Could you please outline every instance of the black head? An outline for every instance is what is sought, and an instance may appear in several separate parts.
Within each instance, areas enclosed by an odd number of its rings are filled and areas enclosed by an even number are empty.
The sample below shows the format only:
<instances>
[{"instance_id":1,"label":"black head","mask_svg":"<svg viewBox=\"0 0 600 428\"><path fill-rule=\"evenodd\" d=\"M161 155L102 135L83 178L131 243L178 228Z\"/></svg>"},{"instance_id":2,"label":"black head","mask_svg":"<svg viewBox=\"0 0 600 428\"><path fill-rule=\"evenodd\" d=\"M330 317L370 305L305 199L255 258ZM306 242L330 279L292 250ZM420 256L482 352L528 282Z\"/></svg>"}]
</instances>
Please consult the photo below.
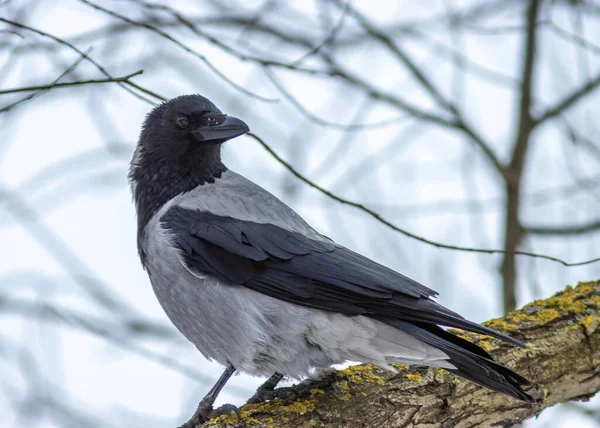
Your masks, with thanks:
<instances>
[{"instance_id":1,"label":"black head","mask_svg":"<svg viewBox=\"0 0 600 428\"><path fill-rule=\"evenodd\" d=\"M131 163L129 176L138 214L139 233L152 216L162 205L175 196L208 182L214 182L226 169L221 161L220 146L226 141L250 131L248 127L242 120L224 114L209 100L199 95L185 95L173 99L158 106L148 114L144 122L136 150Z\"/></svg>"},{"instance_id":2,"label":"black head","mask_svg":"<svg viewBox=\"0 0 600 428\"><path fill-rule=\"evenodd\" d=\"M164 149L179 161L181 156L185 156L194 150L221 144L228 140L241 135L249 131L248 126L241 120L224 114L209 100L199 95L184 95L161 104L149 113L143 125L139 143L147 150L160 150Z\"/></svg>"}]
</instances>

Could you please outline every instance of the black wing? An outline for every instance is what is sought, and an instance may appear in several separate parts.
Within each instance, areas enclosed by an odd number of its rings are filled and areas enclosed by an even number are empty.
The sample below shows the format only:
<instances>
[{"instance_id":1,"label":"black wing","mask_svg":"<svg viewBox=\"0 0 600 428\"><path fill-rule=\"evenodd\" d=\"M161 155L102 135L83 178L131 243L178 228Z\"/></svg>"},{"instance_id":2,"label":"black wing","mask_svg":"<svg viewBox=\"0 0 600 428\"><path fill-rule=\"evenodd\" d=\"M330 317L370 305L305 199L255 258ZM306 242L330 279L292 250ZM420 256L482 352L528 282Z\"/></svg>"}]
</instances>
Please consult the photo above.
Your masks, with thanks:
<instances>
[{"instance_id":1,"label":"black wing","mask_svg":"<svg viewBox=\"0 0 600 428\"><path fill-rule=\"evenodd\" d=\"M246 221L202 211L173 207L166 212L161 219L162 226L174 235L175 244L181 249L184 261L189 269L211 274L227 282L240 285L279 299L310 307L350 314L360 314L383 320L398 320L427 325L441 325L463 329L500 338L519 346L524 346L521 342L495 331L471 322L430 299L436 292L405 276L330 241L312 239L300 233L290 231L274 225Z\"/></svg>"}]
</instances>

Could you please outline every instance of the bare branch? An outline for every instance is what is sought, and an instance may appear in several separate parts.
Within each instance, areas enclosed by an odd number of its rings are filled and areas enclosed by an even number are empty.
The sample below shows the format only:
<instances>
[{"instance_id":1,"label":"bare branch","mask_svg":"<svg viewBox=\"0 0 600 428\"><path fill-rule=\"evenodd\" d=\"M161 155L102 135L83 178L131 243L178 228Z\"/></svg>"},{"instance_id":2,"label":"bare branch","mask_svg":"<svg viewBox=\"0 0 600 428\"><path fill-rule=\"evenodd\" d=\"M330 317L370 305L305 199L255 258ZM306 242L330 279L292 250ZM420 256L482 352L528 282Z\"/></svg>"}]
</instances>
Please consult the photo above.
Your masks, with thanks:
<instances>
[{"instance_id":1,"label":"bare branch","mask_svg":"<svg viewBox=\"0 0 600 428\"><path fill-rule=\"evenodd\" d=\"M574 43L579 46L586 50L590 51L600 56L600 47L592 43L586 39L576 34L570 33L560 27L552 21L548 21L546 24L554 33L567 40Z\"/></svg>"},{"instance_id":2,"label":"bare branch","mask_svg":"<svg viewBox=\"0 0 600 428\"><path fill-rule=\"evenodd\" d=\"M269 66L292 70L296 72L312 75L320 75L329 76L332 74L325 70L300 67L293 63L287 63L270 59L256 57L237 50L202 30L192 20L187 18L172 7L166 5L158 4L141 0L136 0L137 3L150 10L158 10L166 12L175 18L177 22L183 25L195 34L201 37L216 46L220 48L225 52L243 61L249 61L254 62L260 65ZM153 27L158 29L158 25L154 24ZM201 20L203 24L206 20ZM129 24L127 27L132 28ZM160 21L159 24L164 24Z\"/></svg>"},{"instance_id":3,"label":"bare branch","mask_svg":"<svg viewBox=\"0 0 600 428\"><path fill-rule=\"evenodd\" d=\"M388 227L406 236L421 242L440 248L469 252L491 254L505 254L507 251L490 249L483 249L450 245L430 240L412 233L395 225L379 214L359 203L345 199L331 192L308 179L282 158L268 145L262 139L251 133L245 134L255 139L272 156L295 176L313 188L334 200L342 204L354 207L366 213ZM593 259L577 262L570 263L557 258L545 255L521 251L515 251L511 254L539 258L556 262L566 266L578 266L595 263L600 261L600 257Z\"/></svg>"},{"instance_id":4,"label":"bare branch","mask_svg":"<svg viewBox=\"0 0 600 428\"><path fill-rule=\"evenodd\" d=\"M367 128L371 128L382 127L397 124L412 117L408 114L393 119L372 123L357 123L341 124L327 121L313 114L307 109L289 92L271 69L265 65L264 70L266 75L285 98L302 114L310 121L319 125L327 127L334 128L346 131L356 131Z\"/></svg>"},{"instance_id":5,"label":"bare branch","mask_svg":"<svg viewBox=\"0 0 600 428\"><path fill-rule=\"evenodd\" d=\"M411 73L417 80L436 101L440 106L450 112L455 117L454 126L465 134L476 144L480 147L488 159L503 177L506 171L489 145L483 141L483 137L477 134L473 128L467 125L466 120L462 118L457 108L444 98L440 91L435 87L433 83L416 65L402 49L386 34L377 30L373 24L362 14L348 5L350 13L371 36L382 42ZM338 5L340 0L335 0Z\"/></svg>"},{"instance_id":6,"label":"bare branch","mask_svg":"<svg viewBox=\"0 0 600 428\"><path fill-rule=\"evenodd\" d=\"M593 220L585 224L564 226L523 226L523 229L528 233L537 235L552 236L569 236L580 235L600 230L600 219Z\"/></svg>"},{"instance_id":7,"label":"bare branch","mask_svg":"<svg viewBox=\"0 0 600 428\"><path fill-rule=\"evenodd\" d=\"M436 88L431 80L427 77L423 73L403 50L386 34L380 31L362 14L352 7L346 2L342 6L348 8L349 12L365 30L373 37L378 40L401 62L436 101L439 105L449 111L454 112L454 108L443 96L440 91ZM336 0L335 3L340 7L340 0Z\"/></svg>"},{"instance_id":8,"label":"bare branch","mask_svg":"<svg viewBox=\"0 0 600 428\"><path fill-rule=\"evenodd\" d=\"M0 113L6 112L21 104L34 98L45 92L45 90L41 90L37 92L29 95L25 97L0 109ZM56 84L60 82L61 79L69 74L76 69L84 58L85 57L81 56L72 64L51 83ZM85 52L86 55L91 52L92 48L88 48Z\"/></svg>"},{"instance_id":9,"label":"bare branch","mask_svg":"<svg viewBox=\"0 0 600 428\"><path fill-rule=\"evenodd\" d=\"M291 65L296 66L300 64L305 60L314 54L318 52L326 46L334 41L336 37L341 30L350 8L350 2L353 0L345 0L342 9L341 16L336 24L332 29L325 39L307 52L299 58L291 63Z\"/></svg>"},{"instance_id":10,"label":"bare branch","mask_svg":"<svg viewBox=\"0 0 600 428\"><path fill-rule=\"evenodd\" d=\"M523 56L524 61L522 73L522 85L519 109L519 119L517 140L513 148L510 165L509 167L513 173L519 173L522 169L529 142L529 136L533 128L533 120L531 116L531 106L533 90L534 66L536 62L537 46L537 33L536 21L539 4L539 0L535 0L531 2L528 12L528 23Z\"/></svg>"},{"instance_id":11,"label":"bare branch","mask_svg":"<svg viewBox=\"0 0 600 428\"><path fill-rule=\"evenodd\" d=\"M200 60L212 71L224 81L239 91L249 96L265 102L277 102L278 100L261 96L239 85L233 81L216 67L205 57L162 30L144 22L134 20L126 17L87 0L79 0L83 3L97 10L135 26L148 29L173 43L188 53L194 56Z\"/></svg>"},{"instance_id":12,"label":"bare branch","mask_svg":"<svg viewBox=\"0 0 600 428\"><path fill-rule=\"evenodd\" d=\"M104 67L103 67L85 53L72 44L62 39L32 27L0 17L0 22L4 22L9 24L35 33L41 36L52 39L52 40L73 50L92 64L103 74L108 78L113 78L113 76L108 73ZM131 82L128 82L129 85L148 95L164 101L166 99L156 93ZM118 82L119 85L136 97L154 106L154 103L129 88L126 87L124 83Z\"/></svg>"},{"instance_id":13,"label":"bare branch","mask_svg":"<svg viewBox=\"0 0 600 428\"><path fill-rule=\"evenodd\" d=\"M555 106L551 107L534 119L534 122L536 126L547 121L547 120L563 113L582 99L592 94L600 85L600 72L595 77L590 80L584 85L573 92L558 102L557 102Z\"/></svg>"},{"instance_id":14,"label":"bare branch","mask_svg":"<svg viewBox=\"0 0 600 428\"><path fill-rule=\"evenodd\" d=\"M8 89L4 90L0 90L0 95L22 92L35 91L43 91L51 89L85 85L89 84L110 83L115 83L119 82L128 84L130 79L143 73L143 70L139 70L123 77L115 77L104 79L92 79L80 81L60 83L51 83L46 85L42 85L23 87Z\"/></svg>"}]
</instances>

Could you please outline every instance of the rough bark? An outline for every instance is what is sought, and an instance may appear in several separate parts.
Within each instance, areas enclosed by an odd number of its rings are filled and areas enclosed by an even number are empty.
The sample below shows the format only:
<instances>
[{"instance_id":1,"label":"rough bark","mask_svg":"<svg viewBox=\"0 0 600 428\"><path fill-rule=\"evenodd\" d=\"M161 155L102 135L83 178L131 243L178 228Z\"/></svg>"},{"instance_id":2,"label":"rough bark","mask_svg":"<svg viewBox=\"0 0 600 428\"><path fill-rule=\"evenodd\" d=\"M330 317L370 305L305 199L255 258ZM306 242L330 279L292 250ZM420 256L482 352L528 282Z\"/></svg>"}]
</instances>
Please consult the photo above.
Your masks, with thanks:
<instances>
[{"instance_id":1,"label":"rough bark","mask_svg":"<svg viewBox=\"0 0 600 428\"><path fill-rule=\"evenodd\" d=\"M344 370L328 372L318 380L305 381L294 387L298 395L298 399L243 406L241 414L245 425L251 427L382 427L409 427L413 428L510 426L540 413L546 408L558 403L574 400L586 400L600 390L600 319L600 282L589 282L566 288L549 299L535 301L519 310L484 324L522 340L528 345L528 349L516 349L497 340L476 334L460 333L489 351L495 359L530 379L534 385L528 390L537 400L536 404L525 403L485 389L458 378L440 369L399 366L397 373L390 373L369 365L354 366ZM223 416L209 422L204 426L237 427L234 416Z\"/></svg>"}]
</instances>

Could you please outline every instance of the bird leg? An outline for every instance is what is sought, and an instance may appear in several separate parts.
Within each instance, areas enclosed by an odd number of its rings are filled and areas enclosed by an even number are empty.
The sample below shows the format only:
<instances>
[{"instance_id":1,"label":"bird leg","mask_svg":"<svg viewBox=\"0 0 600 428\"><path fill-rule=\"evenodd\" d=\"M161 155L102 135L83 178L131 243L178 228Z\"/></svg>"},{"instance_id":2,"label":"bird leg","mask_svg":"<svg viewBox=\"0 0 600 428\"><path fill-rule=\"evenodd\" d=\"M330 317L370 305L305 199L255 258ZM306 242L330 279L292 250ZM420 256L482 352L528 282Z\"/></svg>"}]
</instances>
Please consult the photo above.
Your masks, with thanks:
<instances>
[{"instance_id":1,"label":"bird leg","mask_svg":"<svg viewBox=\"0 0 600 428\"><path fill-rule=\"evenodd\" d=\"M247 402L247 404L255 404L276 399L288 399L296 396L295 391L291 388L282 388L274 389L284 376L282 374L275 372L272 376L259 387L256 392Z\"/></svg>"},{"instance_id":2,"label":"bird leg","mask_svg":"<svg viewBox=\"0 0 600 428\"><path fill-rule=\"evenodd\" d=\"M229 365L211 389L200 402L195 413L190 420L181 426L180 428L194 428L199 424L203 423L213 418L221 415L235 412L239 422L241 421L240 410L235 406L230 404L226 404L216 409L213 409L213 405L218 395L229 379L234 373L236 369L231 365Z\"/></svg>"}]
</instances>

